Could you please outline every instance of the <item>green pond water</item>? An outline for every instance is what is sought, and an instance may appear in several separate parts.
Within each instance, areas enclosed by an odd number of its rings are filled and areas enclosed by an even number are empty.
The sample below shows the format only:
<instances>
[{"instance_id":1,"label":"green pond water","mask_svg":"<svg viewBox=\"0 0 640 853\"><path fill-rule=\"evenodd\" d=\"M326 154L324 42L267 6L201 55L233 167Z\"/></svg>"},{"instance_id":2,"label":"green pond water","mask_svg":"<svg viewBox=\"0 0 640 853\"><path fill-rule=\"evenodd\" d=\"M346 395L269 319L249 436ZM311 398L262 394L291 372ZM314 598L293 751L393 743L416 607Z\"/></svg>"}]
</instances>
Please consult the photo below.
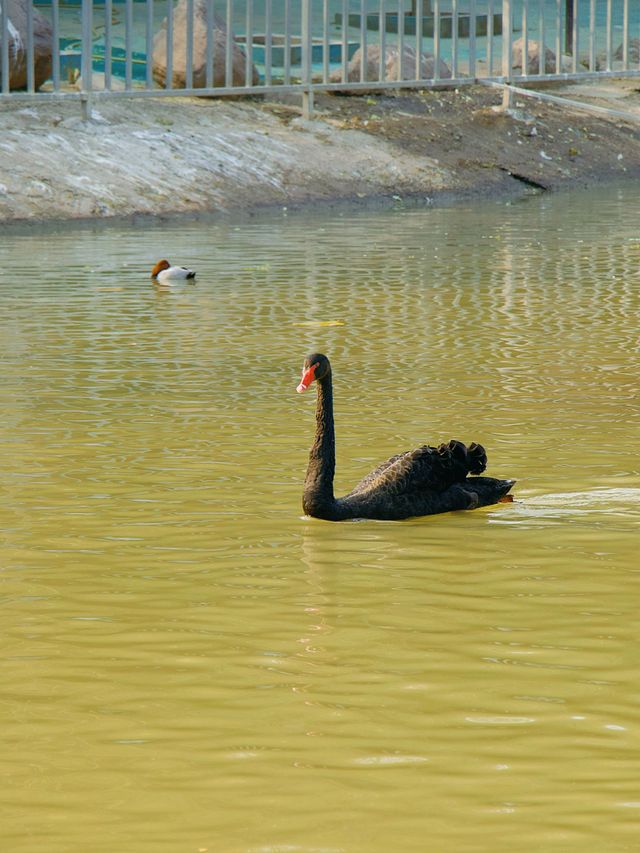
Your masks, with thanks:
<instances>
[{"instance_id":1,"label":"green pond water","mask_svg":"<svg viewBox=\"0 0 640 853\"><path fill-rule=\"evenodd\" d=\"M278 213L253 219L0 234L0 318L3 374L0 442L2 806L0 848L8 853L367 853L438 851L613 851L636 849L640 814L638 670L639 527L640 205L637 187L433 209L317 215ZM296 395L303 357L315 348L330 356L334 368L338 495L391 453L454 437L486 445L491 475L517 478L514 504L398 522L325 523L302 517L301 491L314 424L314 391ZM198 269L197 283L168 288L151 283L149 268L163 256Z\"/></svg>"}]
</instances>

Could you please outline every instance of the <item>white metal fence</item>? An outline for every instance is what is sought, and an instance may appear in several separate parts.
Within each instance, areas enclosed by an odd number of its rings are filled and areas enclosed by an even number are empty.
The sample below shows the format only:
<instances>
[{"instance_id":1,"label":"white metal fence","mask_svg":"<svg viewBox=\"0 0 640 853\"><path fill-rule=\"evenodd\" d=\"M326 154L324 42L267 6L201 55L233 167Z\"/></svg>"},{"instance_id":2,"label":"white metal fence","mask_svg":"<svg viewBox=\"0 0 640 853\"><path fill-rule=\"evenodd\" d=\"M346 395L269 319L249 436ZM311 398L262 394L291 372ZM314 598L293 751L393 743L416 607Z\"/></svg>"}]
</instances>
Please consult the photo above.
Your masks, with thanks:
<instances>
[{"instance_id":1,"label":"white metal fence","mask_svg":"<svg viewBox=\"0 0 640 853\"><path fill-rule=\"evenodd\" d=\"M93 98L121 96L233 95L294 91L310 100L316 91L451 86L477 81L518 82L616 75L640 75L640 0L177 0L42 0L34 5L26 0L0 0L0 99L78 98L88 106Z\"/></svg>"}]
</instances>

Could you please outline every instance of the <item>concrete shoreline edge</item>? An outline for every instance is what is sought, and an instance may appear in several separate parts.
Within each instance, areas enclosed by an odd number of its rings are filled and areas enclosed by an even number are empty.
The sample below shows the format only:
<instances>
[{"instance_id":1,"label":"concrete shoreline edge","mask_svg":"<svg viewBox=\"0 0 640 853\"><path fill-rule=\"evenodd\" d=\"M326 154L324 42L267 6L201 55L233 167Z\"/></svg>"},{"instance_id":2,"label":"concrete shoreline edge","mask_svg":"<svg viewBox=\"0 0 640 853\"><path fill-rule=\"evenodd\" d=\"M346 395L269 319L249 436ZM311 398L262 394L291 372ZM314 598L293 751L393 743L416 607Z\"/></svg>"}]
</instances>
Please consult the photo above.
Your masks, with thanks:
<instances>
[{"instance_id":1,"label":"concrete shoreline edge","mask_svg":"<svg viewBox=\"0 0 640 853\"><path fill-rule=\"evenodd\" d=\"M74 227L226 216L235 218L296 210L376 209L397 206L451 205L472 199L518 197L524 194L595 185L640 177L640 124L566 110L556 105L525 99L507 113L499 109L500 93L479 86L456 90L321 98L314 121L305 121L294 98L277 101L189 99L135 102L115 99L101 104L93 121L83 122L75 104L0 105L4 131L0 143L0 224L1 228ZM629 80L607 81L598 87L585 84L564 87L595 103L613 103L640 114L640 93Z\"/></svg>"}]
</instances>

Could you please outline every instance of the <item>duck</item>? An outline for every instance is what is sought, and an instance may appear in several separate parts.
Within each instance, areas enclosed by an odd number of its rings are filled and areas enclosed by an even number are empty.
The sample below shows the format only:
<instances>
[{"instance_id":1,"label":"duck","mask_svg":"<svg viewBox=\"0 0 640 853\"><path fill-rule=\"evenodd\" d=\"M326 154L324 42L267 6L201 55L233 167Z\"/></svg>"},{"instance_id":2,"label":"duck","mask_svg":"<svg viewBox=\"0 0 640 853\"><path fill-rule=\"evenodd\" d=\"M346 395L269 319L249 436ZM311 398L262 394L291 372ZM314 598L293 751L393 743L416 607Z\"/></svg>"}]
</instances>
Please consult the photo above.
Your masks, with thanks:
<instances>
[{"instance_id":1,"label":"duck","mask_svg":"<svg viewBox=\"0 0 640 853\"><path fill-rule=\"evenodd\" d=\"M391 457L371 472L346 497L334 498L335 444L332 374L330 361L324 354L314 353L305 358L301 380L296 389L299 393L305 392L314 381L317 385L315 437L311 448L304 486L302 504L305 515L330 521L353 519L399 520L458 510L467 510L513 500L509 493L516 480L477 476L486 469L487 457L483 446L475 442L466 445L455 439L437 446L424 445Z\"/></svg>"},{"instance_id":2,"label":"duck","mask_svg":"<svg viewBox=\"0 0 640 853\"><path fill-rule=\"evenodd\" d=\"M196 274L194 271L185 267L171 265L168 260L162 259L155 264L151 273L151 278L160 282L165 282L175 280L195 279Z\"/></svg>"}]
</instances>

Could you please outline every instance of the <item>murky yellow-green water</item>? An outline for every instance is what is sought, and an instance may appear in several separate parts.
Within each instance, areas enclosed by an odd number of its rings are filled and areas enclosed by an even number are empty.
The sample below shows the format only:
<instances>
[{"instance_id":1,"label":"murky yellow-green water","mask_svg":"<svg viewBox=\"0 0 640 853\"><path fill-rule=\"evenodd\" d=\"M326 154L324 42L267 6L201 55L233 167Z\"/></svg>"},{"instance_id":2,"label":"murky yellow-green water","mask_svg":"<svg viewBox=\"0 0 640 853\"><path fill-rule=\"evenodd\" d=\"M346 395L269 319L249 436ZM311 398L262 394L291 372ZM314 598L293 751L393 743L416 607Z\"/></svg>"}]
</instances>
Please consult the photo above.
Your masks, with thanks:
<instances>
[{"instance_id":1,"label":"murky yellow-green water","mask_svg":"<svg viewBox=\"0 0 640 853\"><path fill-rule=\"evenodd\" d=\"M371 853L439 851L611 851L635 849L640 836L639 709L638 704L640 463L638 385L640 362L640 200L631 189L447 209L325 216L281 215L240 223L194 223L0 236L2 359L0 466L2 559L0 572L2 785L1 850L10 853ZM322 523L301 517L300 494L313 427L314 397L294 394L304 354L317 347L333 359L337 412L337 493L347 491L370 467L393 452L454 437L486 444L490 474L518 478L515 504L400 523ZM164 255L198 269L197 284L167 290L149 282L151 263Z\"/></svg>"}]
</instances>

